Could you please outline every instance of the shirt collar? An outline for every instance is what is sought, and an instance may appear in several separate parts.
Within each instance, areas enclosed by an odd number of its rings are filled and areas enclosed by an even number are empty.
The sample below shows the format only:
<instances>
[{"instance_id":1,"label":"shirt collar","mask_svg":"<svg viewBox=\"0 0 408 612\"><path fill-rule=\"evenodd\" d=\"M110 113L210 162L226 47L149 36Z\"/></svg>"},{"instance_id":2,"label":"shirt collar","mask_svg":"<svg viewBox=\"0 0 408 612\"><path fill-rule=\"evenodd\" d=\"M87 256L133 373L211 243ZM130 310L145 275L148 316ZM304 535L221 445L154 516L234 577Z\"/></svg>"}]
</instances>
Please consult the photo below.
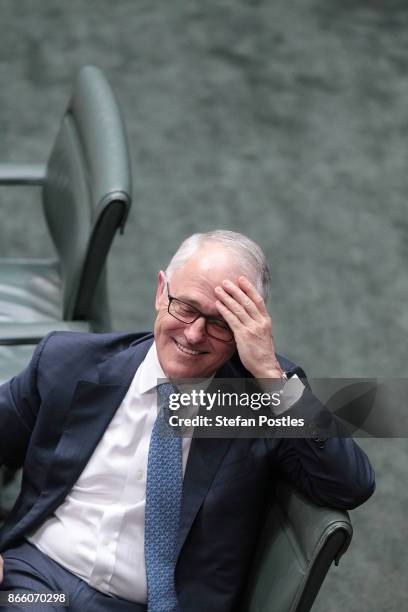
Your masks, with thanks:
<instances>
[{"instance_id":1,"label":"shirt collar","mask_svg":"<svg viewBox=\"0 0 408 612\"><path fill-rule=\"evenodd\" d=\"M154 341L148 352L139 369L139 389L140 393L145 393L157 387L158 382L165 382L168 380L161 366L159 361L155 342Z\"/></svg>"}]
</instances>

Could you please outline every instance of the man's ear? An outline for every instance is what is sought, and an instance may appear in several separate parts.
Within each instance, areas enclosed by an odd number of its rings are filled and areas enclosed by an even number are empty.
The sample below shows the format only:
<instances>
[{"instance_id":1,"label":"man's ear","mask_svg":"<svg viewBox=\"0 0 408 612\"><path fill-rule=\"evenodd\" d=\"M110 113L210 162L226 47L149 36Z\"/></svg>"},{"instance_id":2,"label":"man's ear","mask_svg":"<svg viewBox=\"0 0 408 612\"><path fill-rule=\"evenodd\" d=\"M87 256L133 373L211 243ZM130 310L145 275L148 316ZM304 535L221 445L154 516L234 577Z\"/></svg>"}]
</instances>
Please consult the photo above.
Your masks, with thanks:
<instances>
[{"instance_id":1,"label":"man's ear","mask_svg":"<svg viewBox=\"0 0 408 612\"><path fill-rule=\"evenodd\" d=\"M166 279L165 274L162 270L158 272L158 282L157 286L155 304L156 310L159 310L161 299L162 296L166 288Z\"/></svg>"}]
</instances>

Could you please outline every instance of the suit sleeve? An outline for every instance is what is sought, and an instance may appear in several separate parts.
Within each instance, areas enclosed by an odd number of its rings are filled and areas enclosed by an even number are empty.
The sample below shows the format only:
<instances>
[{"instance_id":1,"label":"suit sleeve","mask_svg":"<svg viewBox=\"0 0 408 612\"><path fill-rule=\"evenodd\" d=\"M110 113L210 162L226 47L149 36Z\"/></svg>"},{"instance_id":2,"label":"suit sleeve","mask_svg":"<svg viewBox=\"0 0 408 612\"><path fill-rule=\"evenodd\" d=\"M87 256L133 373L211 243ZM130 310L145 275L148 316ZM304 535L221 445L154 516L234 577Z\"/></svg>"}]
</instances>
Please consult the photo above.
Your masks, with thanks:
<instances>
[{"instance_id":1,"label":"suit sleeve","mask_svg":"<svg viewBox=\"0 0 408 612\"><path fill-rule=\"evenodd\" d=\"M11 468L17 468L22 466L41 401L37 386L37 376L39 363L42 353L50 334L39 343L28 366L17 376L0 386L0 465L5 465Z\"/></svg>"},{"instance_id":2,"label":"suit sleeve","mask_svg":"<svg viewBox=\"0 0 408 612\"><path fill-rule=\"evenodd\" d=\"M313 394L307 383L301 399L286 413L305 419L310 437L300 438L288 438L280 440L277 452L277 459L279 467L288 478L302 491L319 505L326 505L346 510L355 508L367 500L375 490L375 482L374 473L368 458L364 452L351 437L344 437L339 420L331 414Z\"/></svg>"}]
</instances>

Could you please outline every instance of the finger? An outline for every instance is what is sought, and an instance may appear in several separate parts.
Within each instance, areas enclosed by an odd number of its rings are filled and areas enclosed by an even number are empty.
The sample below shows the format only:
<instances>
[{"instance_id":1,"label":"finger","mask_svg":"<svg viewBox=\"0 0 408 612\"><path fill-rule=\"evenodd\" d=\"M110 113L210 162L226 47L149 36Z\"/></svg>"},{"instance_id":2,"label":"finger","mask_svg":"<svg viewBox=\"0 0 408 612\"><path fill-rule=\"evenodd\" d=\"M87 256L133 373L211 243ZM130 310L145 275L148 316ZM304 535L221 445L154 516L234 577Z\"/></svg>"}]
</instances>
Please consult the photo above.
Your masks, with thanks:
<instances>
[{"instance_id":1,"label":"finger","mask_svg":"<svg viewBox=\"0 0 408 612\"><path fill-rule=\"evenodd\" d=\"M268 314L264 300L260 294L254 286L248 279L248 278L244 276L240 276L238 279L239 285L241 288L255 304L257 308L262 315Z\"/></svg>"},{"instance_id":2,"label":"finger","mask_svg":"<svg viewBox=\"0 0 408 612\"><path fill-rule=\"evenodd\" d=\"M215 291L217 297L224 305L242 324L247 325L253 320L242 305L222 287L217 286Z\"/></svg>"},{"instance_id":3,"label":"finger","mask_svg":"<svg viewBox=\"0 0 408 612\"><path fill-rule=\"evenodd\" d=\"M261 314L253 300L239 287L235 284L228 280L224 280L223 283L223 289L235 299L245 310L254 320L259 320Z\"/></svg>"},{"instance_id":4,"label":"finger","mask_svg":"<svg viewBox=\"0 0 408 612\"><path fill-rule=\"evenodd\" d=\"M4 562L2 557L0 554L0 584L2 583L3 579L3 570Z\"/></svg>"},{"instance_id":5,"label":"finger","mask_svg":"<svg viewBox=\"0 0 408 612\"><path fill-rule=\"evenodd\" d=\"M218 299L215 303L216 307L229 326L232 330L234 334L239 330L239 327L243 325L238 318Z\"/></svg>"}]
</instances>

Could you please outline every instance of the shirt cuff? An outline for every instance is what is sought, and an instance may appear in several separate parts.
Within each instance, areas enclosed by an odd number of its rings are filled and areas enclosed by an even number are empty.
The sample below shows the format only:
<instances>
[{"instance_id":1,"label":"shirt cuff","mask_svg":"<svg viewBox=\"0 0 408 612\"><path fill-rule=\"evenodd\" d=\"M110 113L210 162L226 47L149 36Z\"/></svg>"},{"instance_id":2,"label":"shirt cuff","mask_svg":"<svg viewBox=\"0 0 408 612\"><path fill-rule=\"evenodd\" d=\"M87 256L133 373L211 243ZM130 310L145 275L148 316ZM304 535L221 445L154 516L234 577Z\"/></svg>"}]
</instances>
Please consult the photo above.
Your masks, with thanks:
<instances>
[{"instance_id":1,"label":"shirt cuff","mask_svg":"<svg viewBox=\"0 0 408 612\"><path fill-rule=\"evenodd\" d=\"M295 373L291 378L284 381L284 385L280 393L281 401L279 405L270 407L274 416L278 416L292 407L302 396L305 389L305 386Z\"/></svg>"}]
</instances>

